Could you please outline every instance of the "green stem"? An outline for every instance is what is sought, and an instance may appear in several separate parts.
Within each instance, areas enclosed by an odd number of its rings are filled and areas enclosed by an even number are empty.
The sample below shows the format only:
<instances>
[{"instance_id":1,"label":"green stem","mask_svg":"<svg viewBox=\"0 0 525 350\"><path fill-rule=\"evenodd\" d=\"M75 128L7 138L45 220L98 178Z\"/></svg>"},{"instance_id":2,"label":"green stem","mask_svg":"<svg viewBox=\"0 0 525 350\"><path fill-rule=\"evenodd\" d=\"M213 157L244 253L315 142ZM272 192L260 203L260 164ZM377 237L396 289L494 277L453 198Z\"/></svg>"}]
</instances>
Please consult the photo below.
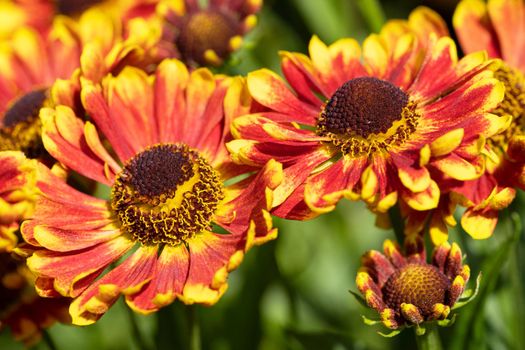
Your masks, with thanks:
<instances>
[{"instance_id":1,"label":"green stem","mask_svg":"<svg viewBox=\"0 0 525 350\"><path fill-rule=\"evenodd\" d=\"M126 307L126 308L128 312L128 317L132 331L133 338L140 349L144 349L146 350L151 348L146 344L146 343L143 338L137 323L136 320L135 315L133 310L128 307Z\"/></svg>"},{"instance_id":2,"label":"green stem","mask_svg":"<svg viewBox=\"0 0 525 350\"><path fill-rule=\"evenodd\" d=\"M415 333L418 350L441 350L442 346L438 331L438 328L434 325L429 324L426 328L425 334L421 335L417 335L417 328L415 328Z\"/></svg>"},{"instance_id":3,"label":"green stem","mask_svg":"<svg viewBox=\"0 0 525 350\"><path fill-rule=\"evenodd\" d=\"M379 0L357 0L356 4L369 28L373 32L379 32L381 28L385 21L385 15Z\"/></svg>"},{"instance_id":4,"label":"green stem","mask_svg":"<svg viewBox=\"0 0 525 350\"><path fill-rule=\"evenodd\" d=\"M199 323L196 306L187 305L187 316L189 329L189 333L190 349L193 350L201 350L200 326Z\"/></svg>"},{"instance_id":5,"label":"green stem","mask_svg":"<svg viewBox=\"0 0 525 350\"><path fill-rule=\"evenodd\" d=\"M50 335L47 331L48 330L43 330L42 333L43 339L46 344L50 350L55 350L59 349L56 347L56 345Z\"/></svg>"},{"instance_id":6,"label":"green stem","mask_svg":"<svg viewBox=\"0 0 525 350\"><path fill-rule=\"evenodd\" d=\"M405 235L404 234L404 224L403 219L401 216L400 210L398 205L396 205L390 209L388 213L389 213L389 216L391 223L393 229L398 242L402 247L403 244Z\"/></svg>"}]
</instances>

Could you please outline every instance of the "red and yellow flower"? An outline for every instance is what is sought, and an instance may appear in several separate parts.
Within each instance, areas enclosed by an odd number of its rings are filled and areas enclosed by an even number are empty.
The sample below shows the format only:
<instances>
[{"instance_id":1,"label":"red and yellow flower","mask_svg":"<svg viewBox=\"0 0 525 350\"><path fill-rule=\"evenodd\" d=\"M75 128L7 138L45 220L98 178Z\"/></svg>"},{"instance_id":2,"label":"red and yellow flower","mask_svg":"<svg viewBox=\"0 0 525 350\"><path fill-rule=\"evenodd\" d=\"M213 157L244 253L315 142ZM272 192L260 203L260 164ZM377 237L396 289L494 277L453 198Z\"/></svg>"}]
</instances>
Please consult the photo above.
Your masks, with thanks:
<instances>
[{"instance_id":1,"label":"red and yellow flower","mask_svg":"<svg viewBox=\"0 0 525 350\"><path fill-rule=\"evenodd\" d=\"M513 119L506 131L488 138L482 152L486 155L486 171L480 178L464 181L456 181L446 178L439 183L444 198L440 208L447 209L424 213L418 213L408 210L405 214L408 218L407 233L414 233L430 219L430 232L435 245L447 240L447 226L456 224L451 214L457 203L467 208L461 219L461 224L465 231L478 240L491 237L498 220L498 212L509 205L515 197L515 187L524 188L525 160L522 155L525 105L523 70L525 66L521 57L521 32L520 28L524 26L525 20L521 14L525 8L522 1L489 1L488 4L480 0L465 0L460 3L455 13L453 23L463 49L467 54L481 50L487 51L490 57L505 60L494 66L494 77L500 80L505 87L504 99L491 113L507 119L510 114ZM411 30L430 32L443 36L447 35L446 25L435 12L427 8L421 7L414 11L418 17L433 18L431 26L413 25L415 21L395 21L401 29L409 26ZM422 42L426 36L418 35Z\"/></svg>"},{"instance_id":2,"label":"red and yellow flower","mask_svg":"<svg viewBox=\"0 0 525 350\"><path fill-rule=\"evenodd\" d=\"M309 55L282 52L282 69L289 86L276 74L266 69L250 73L247 80L249 91L255 100L271 111L251 114L233 121L232 132L236 139L227 145L233 157L239 163L261 166L270 158L283 163L285 178L274 199L274 214L286 218L303 219L332 210L341 198L362 198L377 212L385 212L400 199L416 211L437 208L440 192L434 173L462 181L474 179L484 173L483 145L487 138L504 130L509 122L509 118L501 118L489 113L503 98L504 88L493 76L491 68L495 63L479 52L458 60L455 45L450 38L432 38L427 45L421 45L412 32L400 34L395 41L387 41L396 34L389 31L367 37L362 50L354 39L341 39L328 47L315 36L310 42Z\"/></svg>"},{"instance_id":3,"label":"red and yellow flower","mask_svg":"<svg viewBox=\"0 0 525 350\"><path fill-rule=\"evenodd\" d=\"M157 8L158 15L163 19L163 31L162 46L169 52L178 52L178 54L185 63L192 66L221 65L230 53L240 48L243 42L243 36L255 26L257 22L256 14L262 6L262 0L210 0L204 7L200 6L199 1L195 0L165 0L160 2Z\"/></svg>"},{"instance_id":4,"label":"red and yellow flower","mask_svg":"<svg viewBox=\"0 0 525 350\"><path fill-rule=\"evenodd\" d=\"M424 243L421 236L408 236L405 241L405 253L403 254L398 246L390 240L384 241L384 255L375 250L369 251L362 256L362 265L357 274L356 283L368 306L376 310L380 315L382 323L387 327L395 330L407 326L416 326L424 329L423 322L439 321L438 324L446 324L450 322L447 318L453 308L461 304L456 304L463 293L470 276L470 267L462 264L462 255L459 246L454 243L451 245L446 242L435 248L432 259L432 263L427 263Z\"/></svg>"},{"instance_id":5,"label":"red and yellow flower","mask_svg":"<svg viewBox=\"0 0 525 350\"><path fill-rule=\"evenodd\" d=\"M223 142L229 138L229 123L237 115L249 112L251 103L243 79L214 76L206 69L198 69L189 73L184 64L176 60L164 60L152 76L137 68L126 67L117 76L107 75L99 85L85 80L82 89L82 102L93 123L80 120L68 106L60 106L42 111L44 145L48 151L67 167L89 178L111 187L111 200L99 199L79 192L51 174L43 165L39 167L38 186L41 192L33 219L25 222L21 230L24 238L36 251L27 261L29 267L38 277L36 283L40 295L62 295L76 298L69 309L75 324L84 325L92 323L102 316L120 295L124 295L129 306L140 313L154 312L177 298L186 303L214 304L226 290L228 272L239 266L247 249L276 237L269 212L273 190L281 181L282 169L279 163L271 161L259 172L237 181L231 180L252 169L233 165ZM97 129L106 137L100 140Z\"/></svg>"},{"instance_id":6,"label":"red and yellow flower","mask_svg":"<svg viewBox=\"0 0 525 350\"><path fill-rule=\"evenodd\" d=\"M462 204L468 206L468 216L463 215L462 224L466 231L475 237L482 238L491 234L497 222L497 211L509 205L514 197L516 187L525 189L525 159L523 151L525 147L525 58L523 54L525 50L525 3L520 0L493 0L486 2L479 0L465 0L460 2L454 14L453 24L463 50L468 53L477 50L486 50L491 58L502 58L502 63L495 71L495 77L505 85L505 95L503 100L492 113L503 117L510 115L514 118L506 131L487 140L488 153L487 162L487 171L484 177L476 182L460 184L454 189L454 194Z\"/></svg>"}]
</instances>

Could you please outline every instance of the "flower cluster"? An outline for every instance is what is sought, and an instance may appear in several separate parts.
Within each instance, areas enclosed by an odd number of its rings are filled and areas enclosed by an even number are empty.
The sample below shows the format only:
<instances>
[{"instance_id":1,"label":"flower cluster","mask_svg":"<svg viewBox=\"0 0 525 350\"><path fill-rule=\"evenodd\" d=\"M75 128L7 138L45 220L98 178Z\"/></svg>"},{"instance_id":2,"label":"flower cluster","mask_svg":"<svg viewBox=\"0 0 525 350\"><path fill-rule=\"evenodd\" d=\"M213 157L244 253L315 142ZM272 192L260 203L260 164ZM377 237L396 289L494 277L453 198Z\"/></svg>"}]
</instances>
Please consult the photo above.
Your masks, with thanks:
<instances>
[{"instance_id":1,"label":"flower cluster","mask_svg":"<svg viewBox=\"0 0 525 350\"><path fill-rule=\"evenodd\" d=\"M392 227L391 214L397 210L404 227L404 252L390 240L385 243L385 256L373 250L365 254L356 282L367 304L378 311L385 326L393 329L446 319L464 290L470 274L457 245L448 243L448 226L455 226L454 208L465 206L460 225L475 239L489 238L495 229L499 211L511 204L517 189L525 189L525 42L523 38L525 3L517 1L462 0L453 18L464 56L460 57L442 18L424 6L413 11L407 20L389 20L378 34L371 34L361 43L347 37L328 45L313 35L307 53L281 51L282 76L266 68L235 77L216 73L205 66L220 67L242 46L244 35L255 27L262 0L134 0L74 1L14 0L0 3L0 11L13 14L0 30L0 274L2 278L0 326L9 325L17 337L29 343L38 340L39 332L56 319L78 325L93 324L122 296L135 312L153 313L177 299L186 304L214 305L226 291L228 274L238 266L249 249L278 237L271 216L302 221L332 211L341 199L364 201L382 227ZM427 263L423 241L427 234L436 247L431 264Z\"/></svg>"}]
</instances>

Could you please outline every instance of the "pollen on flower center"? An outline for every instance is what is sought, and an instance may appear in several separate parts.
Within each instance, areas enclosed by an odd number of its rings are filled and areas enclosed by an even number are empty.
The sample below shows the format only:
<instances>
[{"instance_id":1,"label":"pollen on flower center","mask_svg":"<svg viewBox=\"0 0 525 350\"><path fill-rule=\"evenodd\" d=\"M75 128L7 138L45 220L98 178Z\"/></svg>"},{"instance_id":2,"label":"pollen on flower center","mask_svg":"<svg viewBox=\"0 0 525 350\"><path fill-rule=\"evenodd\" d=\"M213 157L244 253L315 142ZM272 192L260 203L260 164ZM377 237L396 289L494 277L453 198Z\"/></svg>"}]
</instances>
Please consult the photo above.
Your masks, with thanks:
<instances>
[{"instance_id":1,"label":"pollen on flower center","mask_svg":"<svg viewBox=\"0 0 525 350\"><path fill-rule=\"evenodd\" d=\"M189 16L178 37L176 44L186 61L194 61L202 65L207 64L204 55L207 50L213 50L220 58L224 58L229 52L229 40L237 34L236 24L234 20L225 14L215 11L201 11Z\"/></svg>"},{"instance_id":2,"label":"pollen on flower center","mask_svg":"<svg viewBox=\"0 0 525 350\"><path fill-rule=\"evenodd\" d=\"M111 199L112 208L116 213L122 225L131 235L135 240L145 244L162 244L177 245L197 234L210 228L211 220L220 200L224 198L222 185L219 175L198 152L183 144L158 144L139 153L132 158L117 177L112 188Z\"/></svg>"},{"instance_id":3,"label":"pollen on flower center","mask_svg":"<svg viewBox=\"0 0 525 350\"><path fill-rule=\"evenodd\" d=\"M504 83L505 89L505 95L503 100L497 108L492 113L502 116L509 114L514 118L512 123L509 128L502 133L492 137L490 141L495 143L503 148L507 145L510 138L515 135L521 135L525 134L525 78L521 72L503 63L494 74L495 78Z\"/></svg>"},{"instance_id":4,"label":"pollen on flower center","mask_svg":"<svg viewBox=\"0 0 525 350\"><path fill-rule=\"evenodd\" d=\"M389 82L373 77L359 77L348 81L338 88L326 104L317 121L317 133L322 136L328 136L334 145L341 149L342 153L357 156L374 152L380 150L384 150L393 145L401 144L415 131L418 117L415 110L415 104L409 101L409 96L399 88Z\"/></svg>"},{"instance_id":5,"label":"pollen on flower center","mask_svg":"<svg viewBox=\"0 0 525 350\"><path fill-rule=\"evenodd\" d=\"M44 105L47 95L45 88L29 92L16 100L7 110L2 121L0 131L0 151L13 150L23 151L29 158L37 158L45 152L41 140L41 124L38 115L40 108Z\"/></svg>"},{"instance_id":6,"label":"pollen on flower center","mask_svg":"<svg viewBox=\"0 0 525 350\"><path fill-rule=\"evenodd\" d=\"M402 303L412 304L419 308L423 316L431 315L434 305L440 303L445 304L446 292L449 288L450 283L449 279L434 266L425 264L409 264L392 274L382 289L384 295L384 299L388 306L399 312Z\"/></svg>"}]
</instances>

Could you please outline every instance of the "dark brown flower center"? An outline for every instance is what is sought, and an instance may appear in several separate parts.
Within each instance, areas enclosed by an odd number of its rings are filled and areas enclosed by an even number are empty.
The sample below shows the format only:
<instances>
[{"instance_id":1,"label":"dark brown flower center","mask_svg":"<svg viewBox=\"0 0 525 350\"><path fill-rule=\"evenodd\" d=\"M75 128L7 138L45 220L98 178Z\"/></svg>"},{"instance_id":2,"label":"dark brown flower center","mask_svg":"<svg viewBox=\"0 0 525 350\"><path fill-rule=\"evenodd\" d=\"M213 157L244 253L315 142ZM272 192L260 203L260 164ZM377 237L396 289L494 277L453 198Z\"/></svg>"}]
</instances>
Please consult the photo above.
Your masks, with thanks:
<instances>
[{"instance_id":1,"label":"dark brown flower center","mask_svg":"<svg viewBox=\"0 0 525 350\"><path fill-rule=\"evenodd\" d=\"M37 158L45 153L41 138L41 123L38 114L47 97L47 90L43 89L30 92L17 99L9 108L4 116L0 130L0 151L13 150L23 151L29 158Z\"/></svg>"},{"instance_id":2,"label":"dark brown flower center","mask_svg":"<svg viewBox=\"0 0 525 350\"><path fill-rule=\"evenodd\" d=\"M359 77L346 82L334 93L322 111L317 122L317 131L319 135L329 137L334 145L340 148L343 154L350 154L356 156L377 151L404 142L415 130L417 123L417 115L415 111L415 104L410 102L407 94L391 83L374 77Z\"/></svg>"},{"instance_id":3,"label":"dark brown flower center","mask_svg":"<svg viewBox=\"0 0 525 350\"><path fill-rule=\"evenodd\" d=\"M386 133L392 125L394 121L401 119L401 115L403 108L408 104L408 96L402 91L391 83L372 77L361 77L348 81L339 88L329 100L323 112L324 117L319 121L319 125L330 132L342 134L351 134L360 136L366 138L371 134Z\"/></svg>"},{"instance_id":4,"label":"dark brown flower center","mask_svg":"<svg viewBox=\"0 0 525 350\"><path fill-rule=\"evenodd\" d=\"M508 142L512 136L525 134L525 78L521 72L516 69L514 69L503 63L494 74L495 77L505 85L505 95L503 100L498 107L492 113L502 116L505 115L510 115L514 118L509 128L502 133L492 137L489 141L504 149L506 149Z\"/></svg>"},{"instance_id":5,"label":"dark brown flower center","mask_svg":"<svg viewBox=\"0 0 525 350\"><path fill-rule=\"evenodd\" d=\"M408 264L391 275L383 287L382 291L384 295L384 299L388 306L399 312L402 303L407 303L412 304L418 307L424 317L432 313L434 305L438 303L444 304L446 293L450 285L449 279L434 266L425 264Z\"/></svg>"},{"instance_id":6,"label":"dark brown flower center","mask_svg":"<svg viewBox=\"0 0 525 350\"><path fill-rule=\"evenodd\" d=\"M209 11L201 11L190 15L182 27L176 42L177 46L181 53L185 61L190 63L194 62L200 65L205 65L209 64L205 57L206 50L213 50L219 58L223 59L230 53L230 39L236 35L238 31L236 21L226 14L220 12L208 10Z\"/></svg>"},{"instance_id":7,"label":"dark brown flower center","mask_svg":"<svg viewBox=\"0 0 525 350\"><path fill-rule=\"evenodd\" d=\"M112 189L112 207L118 216L122 225L131 235L136 240L144 244L162 244L177 245L197 234L210 228L211 220L220 200L224 198L222 186L219 175L198 152L183 144L159 144L135 155L125 166L121 173L117 177Z\"/></svg>"},{"instance_id":8,"label":"dark brown flower center","mask_svg":"<svg viewBox=\"0 0 525 350\"><path fill-rule=\"evenodd\" d=\"M95 5L99 3L103 2L103 0L55 0L55 4L57 12L58 13L69 16L74 16L79 15L86 10Z\"/></svg>"}]
</instances>

